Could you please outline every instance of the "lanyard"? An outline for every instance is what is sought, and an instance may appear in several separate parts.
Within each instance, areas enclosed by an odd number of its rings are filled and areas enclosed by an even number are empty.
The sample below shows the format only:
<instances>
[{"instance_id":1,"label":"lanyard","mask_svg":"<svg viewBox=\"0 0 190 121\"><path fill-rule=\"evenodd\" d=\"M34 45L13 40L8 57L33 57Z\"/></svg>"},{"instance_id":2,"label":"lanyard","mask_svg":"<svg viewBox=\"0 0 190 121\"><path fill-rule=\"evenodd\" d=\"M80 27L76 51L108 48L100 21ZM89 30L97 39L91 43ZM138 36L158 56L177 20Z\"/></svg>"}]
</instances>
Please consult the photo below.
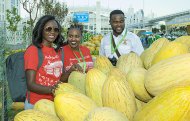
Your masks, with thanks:
<instances>
[{"instance_id":1,"label":"lanyard","mask_svg":"<svg viewBox=\"0 0 190 121\"><path fill-rule=\"evenodd\" d=\"M127 34L127 30L124 35L114 49L112 41L115 41L111 39L113 39L113 34L111 32L110 36L111 48L111 54L115 53L115 52L118 48L119 46L122 42L126 36Z\"/></svg>"},{"instance_id":2,"label":"lanyard","mask_svg":"<svg viewBox=\"0 0 190 121\"><path fill-rule=\"evenodd\" d=\"M82 56L83 66L83 73L85 73L86 67L86 62L82 53L79 47L79 51L81 58ZM72 51L73 53L78 62L81 63L80 59L79 59L75 53L73 51L72 49Z\"/></svg>"}]
</instances>

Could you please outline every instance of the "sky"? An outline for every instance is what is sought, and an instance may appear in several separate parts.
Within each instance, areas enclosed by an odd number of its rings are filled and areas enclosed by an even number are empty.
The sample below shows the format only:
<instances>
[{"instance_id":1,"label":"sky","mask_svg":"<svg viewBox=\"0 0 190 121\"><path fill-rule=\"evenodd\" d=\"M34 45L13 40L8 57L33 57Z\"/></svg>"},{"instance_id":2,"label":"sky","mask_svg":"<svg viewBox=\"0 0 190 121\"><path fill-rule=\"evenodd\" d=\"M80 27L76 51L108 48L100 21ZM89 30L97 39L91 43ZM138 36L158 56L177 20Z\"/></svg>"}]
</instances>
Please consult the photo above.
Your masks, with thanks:
<instances>
[{"instance_id":1,"label":"sky","mask_svg":"<svg viewBox=\"0 0 190 121\"><path fill-rule=\"evenodd\" d=\"M101 1L101 6L106 8L115 9L127 10L127 9L133 7L135 12L139 10L139 9L143 9L144 11L145 16L147 16L154 12L155 16L156 17L163 16L175 13L189 10L190 12L190 0L99 0L97 1ZM88 7L95 6L97 0L59 0L57 1L64 2L70 7L85 6L90 6ZM23 11L22 13L21 11L21 16L25 16Z\"/></svg>"}]
</instances>

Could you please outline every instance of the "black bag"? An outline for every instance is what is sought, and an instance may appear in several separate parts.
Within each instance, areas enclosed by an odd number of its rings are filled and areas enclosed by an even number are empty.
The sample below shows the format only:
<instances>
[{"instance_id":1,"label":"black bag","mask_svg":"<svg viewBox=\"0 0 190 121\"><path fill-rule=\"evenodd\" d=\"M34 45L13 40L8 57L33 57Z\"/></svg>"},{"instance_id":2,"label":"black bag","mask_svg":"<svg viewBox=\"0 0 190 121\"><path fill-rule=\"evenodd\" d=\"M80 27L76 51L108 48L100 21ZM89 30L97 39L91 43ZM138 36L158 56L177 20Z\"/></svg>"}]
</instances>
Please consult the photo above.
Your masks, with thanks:
<instances>
[{"instance_id":1,"label":"black bag","mask_svg":"<svg viewBox=\"0 0 190 121\"><path fill-rule=\"evenodd\" d=\"M8 57L6 60L6 73L8 84L9 89L11 98L12 98L13 102L24 102L26 98L27 87L26 80L25 72L24 67L24 52L20 52L13 54L9 56ZM38 67L39 69L42 64L43 60L43 56L42 51L39 47L38 50L38 59L39 59ZM62 62L64 62L63 59L63 53L61 50L62 58Z\"/></svg>"}]
</instances>

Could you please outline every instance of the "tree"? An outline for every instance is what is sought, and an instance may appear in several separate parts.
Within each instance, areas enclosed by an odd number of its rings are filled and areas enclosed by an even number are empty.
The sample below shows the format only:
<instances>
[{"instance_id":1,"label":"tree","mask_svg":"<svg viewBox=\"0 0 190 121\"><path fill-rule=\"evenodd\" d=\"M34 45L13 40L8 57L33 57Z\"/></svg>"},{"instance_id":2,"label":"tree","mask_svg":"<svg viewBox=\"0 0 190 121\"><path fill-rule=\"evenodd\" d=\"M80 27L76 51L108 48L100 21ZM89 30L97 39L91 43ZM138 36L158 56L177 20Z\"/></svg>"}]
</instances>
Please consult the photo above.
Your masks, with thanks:
<instances>
[{"instance_id":1,"label":"tree","mask_svg":"<svg viewBox=\"0 0 190 121\"><path fill-rule=\"evenodd\" d=\"M23 31L23 43L26 47L32 42L27 40L31 40L32 38L32 32L34 25L35 22L38 16L37 17L39 9L41 4L37 1L39 0L20 0L21 5L22 3L23 8L29 15L29 20L27 20L27 21L22 24L24 24Z\"/></svg>"},{"instance_id":2,"label":"tree","mask_svg":"<svg viewBox=\"0 0 190 121\"><path fill-rule=\"evenodd\" d=\"M165 33L166 29L166 26L165 25L161 25L160 28L161 32Z\"/></svg>"},{"instance_id":3,"label":"tree","mask_svg":"<svg viewBox=\"0 0 190 121\"><path fill-rule=\"evenodd\" d=\"M20 2L22 5L24 9L25 11L26 9L26 11L29 15L29 20L26 22L29 26L30 24L30 29L33 30L34 24L38 16L36 15L38 15L38 11L40 7L40 3L36 0L20 0ZM35 16L32 16L33 15Z\"/></svg>"},{"instance_id":4,"label":"tree","mask_svg":"<svg viewBox=\"0 0 190 121\"><path fill-rule=\"evenodd\" d=\"M54 0L40 0L40 4L41 3L44 14L54 15L60 24L62 24L64 21L65 17L68 13L68 9L65 3L62 3L62 4L59 2L54 2Z\"/></svg>"},{"instance_id":5,"label":"tree","mask_svg":"<svg viewBox=\"0 0 190 121\"><path fill-rule=\"evenodd\" d=\"M14 36L10 38L15 40L14 41L14 43L16 39L16 35L17 27L18 23L21 21L21 17L18 15L17 8L14 7L12 10L8 10L7 8L6 13L6 18L8 22L8 26L6 28L13 33L9 35L13 35Z\"/></svg>"}]
</instances>

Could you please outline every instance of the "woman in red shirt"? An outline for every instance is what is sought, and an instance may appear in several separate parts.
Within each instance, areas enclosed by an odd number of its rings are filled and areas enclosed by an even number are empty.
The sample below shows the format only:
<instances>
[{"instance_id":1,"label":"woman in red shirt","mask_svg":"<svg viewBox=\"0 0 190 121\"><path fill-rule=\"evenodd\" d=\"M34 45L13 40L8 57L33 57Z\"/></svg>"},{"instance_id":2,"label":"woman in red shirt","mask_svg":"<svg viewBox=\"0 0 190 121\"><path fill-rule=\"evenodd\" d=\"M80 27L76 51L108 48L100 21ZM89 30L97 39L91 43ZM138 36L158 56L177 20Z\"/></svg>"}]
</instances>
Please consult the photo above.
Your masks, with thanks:
<instances>
[{"instance_id":1,"label":"woman in red shirt","mask_svg":"<svg viewBox=\"0 0 190 121\"><path fill-rule=\"evenodd\" d=\"M90 53L90 51L87 47L80 45L80 44L82 37L82 26L77 24L72 24L68 30L67 37L68 45L64 46L63 48L65 53L64 58L64 66L67 72L70 69L73 64L79 64L82 68L84 73L85 72L86 72L93 67L93 62L92 57Z\"/></svg>"},{"instance_id":2,"label":"woman in red shirt","mask_svg":"<svg viewBox=\"0 0 190 121\"><path fill-rule=\"evenodd\" d=\"M24 57L24 66L26 74L27 87L28 91L26 97L25 105L25 109L31 109L36 102L41 99L46 99L53 100L53 94L52 94L55 89L57 84L61 81L66 83L69 75L69 73L65 73L63 69L63 63L61 57L61 51L63 44L63 39L61 33L61 28L60 24L56 21L54 16L48 15L44 15L46 16L41 17L34 27L32 35L32 45L29 46L25 52ZM42 51L43 57L43 61L40 67L38 67L38 49L36 48L40 48ZM73 65L69 71L70 72L77 69L78 65Z\"/></svg>"}]
</instances>

